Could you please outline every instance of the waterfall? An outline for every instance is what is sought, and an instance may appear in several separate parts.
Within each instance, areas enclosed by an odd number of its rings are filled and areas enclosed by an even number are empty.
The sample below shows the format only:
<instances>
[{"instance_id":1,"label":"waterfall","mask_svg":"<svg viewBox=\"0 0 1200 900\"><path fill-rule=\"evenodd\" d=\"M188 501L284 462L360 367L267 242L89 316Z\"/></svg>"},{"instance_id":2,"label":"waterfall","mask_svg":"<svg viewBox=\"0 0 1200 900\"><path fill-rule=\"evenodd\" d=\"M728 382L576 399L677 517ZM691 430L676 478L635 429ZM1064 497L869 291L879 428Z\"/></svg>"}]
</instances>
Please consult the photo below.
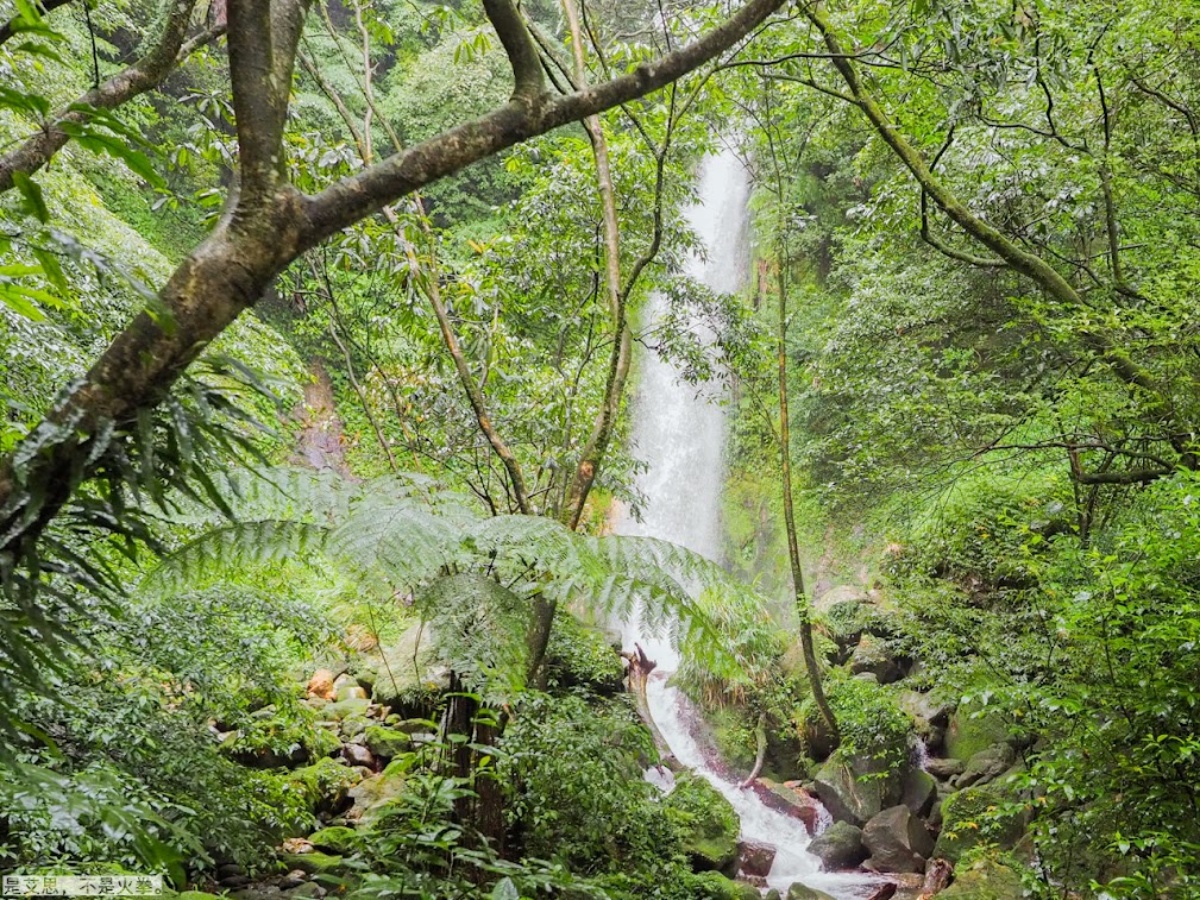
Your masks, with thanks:
<instances>
[{"instance_id":1,"label":"waterfall","mask_svg":"<svg viewBox=\"0 0 1200 900\"><path fill-rule=\"evenodd\" d=\"M671 541L716 560L721 554L720 501L725 471L723 462L726 426L720 386L714 383L698 387L681 382L674 367L651 352L641 357L633 427L635 453L647 466L637 484L646 501L640 523L626 514L614 522L616 533L651 536ZM668 641L647 637L636 620L625 623L623 637L627 649L637 641L658 664L648 683L647 694L652 717L677 760L707 779L730 801L740 818L742 839L776 846L777 854L767 883L784 892L797 880L844 900L863 897L879 884L877 880L859 873L822 873L817 858L806 851L810 838L802 822L766 806L752 789L742 789L713 770L689 728L681 696L667 681L680 660ZM706 246L706 257L691 260L689 273L716 291L735 292L744 286L749 255L747 214L748 178L738 158L728 151L707 159L700 172L700 202L688 211L688 220ZM651 325L664 311L665 299L654 298L649 312Z\"/></svg>"}]
</instances>

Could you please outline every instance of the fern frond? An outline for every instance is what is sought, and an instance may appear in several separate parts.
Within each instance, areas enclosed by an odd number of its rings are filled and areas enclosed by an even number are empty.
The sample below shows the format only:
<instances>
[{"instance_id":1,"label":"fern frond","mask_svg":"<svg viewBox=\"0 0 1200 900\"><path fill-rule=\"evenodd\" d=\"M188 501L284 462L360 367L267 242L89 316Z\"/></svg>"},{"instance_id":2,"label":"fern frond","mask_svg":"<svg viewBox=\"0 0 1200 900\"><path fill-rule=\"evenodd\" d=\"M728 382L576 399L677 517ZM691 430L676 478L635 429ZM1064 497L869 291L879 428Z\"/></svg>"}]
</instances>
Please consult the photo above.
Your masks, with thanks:
<instances>
[{"instance_id":1,"label":"fern frond","mask_svg":"<svg viewBox=\"0 0 1200 900\"><path fill-rule=\"evenodd\" d=\"M330 532L326 526L306 522L270 519L259 521L235 522L210 530L159 561L141 582L139 589L148 594L161 594L194 586L195 582L219 577L233 571L276 565L288 560L307 562L313 557L323 557Z\"/></svg>"}]
</instances>

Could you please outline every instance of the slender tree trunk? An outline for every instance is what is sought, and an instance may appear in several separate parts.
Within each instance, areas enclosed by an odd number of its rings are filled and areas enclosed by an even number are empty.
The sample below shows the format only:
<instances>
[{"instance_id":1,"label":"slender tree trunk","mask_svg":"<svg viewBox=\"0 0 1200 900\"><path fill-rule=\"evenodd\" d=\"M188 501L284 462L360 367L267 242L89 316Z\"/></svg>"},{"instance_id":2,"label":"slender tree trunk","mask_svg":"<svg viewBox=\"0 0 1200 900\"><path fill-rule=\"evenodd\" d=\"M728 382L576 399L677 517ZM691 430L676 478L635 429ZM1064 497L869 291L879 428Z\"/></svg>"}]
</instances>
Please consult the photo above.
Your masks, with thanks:
<instances>
[{"instance_id":1,"label":"slender tree trunk","mask_svg":"<svg viewBox=\"0 0 1200 900\"><path fill-rule=\"evenodd\" d=\"M835 744L839 741L839 731L835 717L824 692L814 644L810 601L807 595L799 551L794 509L790 455L790 429L789 422L787 354L787 291L786 260L781 258L778 265L778 360L780 427L779 436L785 525L794 593L795 608L801 640L803 656L813 698Z\"/></svg>"}]
</instances>

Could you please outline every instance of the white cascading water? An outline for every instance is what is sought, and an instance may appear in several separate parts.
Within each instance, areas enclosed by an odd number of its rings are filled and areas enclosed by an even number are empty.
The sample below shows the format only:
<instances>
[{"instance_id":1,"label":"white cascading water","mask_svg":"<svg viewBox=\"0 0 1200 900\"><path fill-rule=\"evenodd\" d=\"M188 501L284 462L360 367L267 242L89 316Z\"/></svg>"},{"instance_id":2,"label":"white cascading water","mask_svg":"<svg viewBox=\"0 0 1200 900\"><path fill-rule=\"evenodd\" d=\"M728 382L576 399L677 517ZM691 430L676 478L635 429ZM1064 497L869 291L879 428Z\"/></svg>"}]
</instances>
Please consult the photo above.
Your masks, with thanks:
<instances>
[{"instance_id":1,"label":"white cascading water","mask_svg":"<svg viewBox=\"0 0 1200 900\"><path fill-rule=\"evenodd\" d=\"M720 501L724 475L725 411L719 403L721 388L716 384L699 389L680 380L674 367L651 352L640 359L639 387L635 401L633 436L636 453L648 466L637 482L645 501L640 522L625 514L614 523L616 533L651 536L681 544L714 560L721 556ZM713 770L685 718L686 706L676 689L666 682L680 660L667 640L648 636L637 619L624 624L623 638L627 650L639 643L657 665L648 683L647 694L651 715L677 761L706 778L729 800L740 817L742 839L772 845L778 850L767 883L785 893L790 885L798 881L843 900L867 896L879 882L863 874L821 872L818 859L806 851L810 838L802 822L766 806L752 789L742 789ZM718 292L733 293L744 287L749 256L747 218L748 179L739 159L729 151L709 158L701 170L700 202L688 211L688 220L707 248L707 257L691 261L690 274ZM663 298L655 298L650 309L651 324L663 313Z\"/></svg>"}]
</instances>

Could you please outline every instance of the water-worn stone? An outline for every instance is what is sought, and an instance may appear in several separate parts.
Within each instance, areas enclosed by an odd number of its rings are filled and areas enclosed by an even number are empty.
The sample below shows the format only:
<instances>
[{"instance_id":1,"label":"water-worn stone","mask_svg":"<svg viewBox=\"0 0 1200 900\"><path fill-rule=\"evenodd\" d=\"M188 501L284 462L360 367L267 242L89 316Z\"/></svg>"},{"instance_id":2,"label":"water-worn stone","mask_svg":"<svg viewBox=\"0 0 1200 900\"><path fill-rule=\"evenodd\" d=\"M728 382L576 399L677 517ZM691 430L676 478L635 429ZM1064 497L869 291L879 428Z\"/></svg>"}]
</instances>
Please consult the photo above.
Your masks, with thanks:
<instances>
[{"instance_id":1,"label":"water-worn stone","mask_svg":"<svg viewBox=\"0 0 1200 900\"><path fill-rule=\"evenodd\" d=\"M367 746L352 743L343 745L341 753L344 759L352 766L361 766L374 770L376 763L375 757Z\"/></svg>"},{"instance_id":2,"label":"water-worn stone","mask_svg":"<svg viewBox=\"0 0 1200 900\"><path fill-rule=\"evenodd\" d=\"M738 872L740 876L759 877L765 877L769 874L776 855L776 848L769 844L751 841L744 841L738 843Z\"/></svg>"},{"instance_id":3,"label":"water-worn stone","mask_svg":"<svg viewBox=\"0 0 1200 900\"><path fill-rule=\"evenodd\" d=\"M911 810L914 814L923 818L929 815L937 798L937 784L935 780L928 772L911 766L904 774L901 802Z\"/></svg>"},{"instance_id":4,"label":"water-worn stone","mask_svg":"<svg viewBox=\"0 0 1200 900\"><path fill-rule=\"evenodd\" d=\"M868 852L862 842L862 830L848 822L840 821L834 823L827 829L812 840L808 847L808 851L819 858L824 869L832 870L856 867L867 858Z\"/></svg>"},{"instance_id":5,"label":"water-worn stone","mask_svg":"<svg viewBox=\"0 0 1200 900\"><path fill-rule=\"evenodd\" d=\"M880 639L865 633L860 639L849 660L849 671L855 675L869 673L875 676L881 684L888 684L899 680L903 674L901 667L892 654Z\"/></svg>"},{"instance_id":6,"label":"water-worn stone","mask_svg":"<svg viewBox=\"0 0 1200 900\"><path fill-rule=\"evenodd\" d=\"M964 771L954 779L953 784L960 789L976 785L983 785L993 780L1010 768L1016 762L1016 754L1012 747L1006 743L1000 743L974 754L966 764Z\"/></svg>"},{"instance_id":7,"label":"water-worn stone","mask_svg":"<svg viewBox=\"0 0 1200 900\"><path fill-rule=\"evenodd\" d=\"M814 790L833 818L838 821L846 821L860 827L883 809L899 802L902 796L902 785L898 773L888 770L876 760L861 758L847 759L838 751L820 768L814 781Z\"/></svg>"},{"instance_id":8,"label":"water-worn stone","mask_svg":"<svg viewBox=\"0 0 1200 900\"><path fill-rule=\"evenodd\" d=\"M836 900L832 896L826 893L798 882L792 884L789 888L786 896L786 900Z\"/></svg>"},{"instance_id":9,"label":"water-worn stone","mask_svg":"<svg viewBox=\"0 0 1200 900\"><path fill-rule=\"evenodd\" d=\"M769 807L801 821L810 835L815 834L822 812L820 801L806 790L799 781L778 782L765 778L755 779L751 786L760 799Z\"/></svg>"},{"instance_id":10,"label":"water-worn stone","mask_svg":"<svg viewBox=\"0 0 1200 900\"><path fill-rule=\"evenodd\" d=\"M934 842L922 822L907 806L898 805L883 811L869 821L863 829L863 842L870 855L866 867L879 872L923 872L926 860L934 851Z\"/></svg>"},{"instance_id":11,"label":"water-worn stone","mask_svg":"<svg viewBox=\"0 0 1200 900\"><path fill-rule=\"evenodd\" d=\"M924 767L927 772L937 779L946 781L962 773L966 767L965 761L952 758L943 758L931 757L926 760Z\"/></svg>"}]
</instances>

